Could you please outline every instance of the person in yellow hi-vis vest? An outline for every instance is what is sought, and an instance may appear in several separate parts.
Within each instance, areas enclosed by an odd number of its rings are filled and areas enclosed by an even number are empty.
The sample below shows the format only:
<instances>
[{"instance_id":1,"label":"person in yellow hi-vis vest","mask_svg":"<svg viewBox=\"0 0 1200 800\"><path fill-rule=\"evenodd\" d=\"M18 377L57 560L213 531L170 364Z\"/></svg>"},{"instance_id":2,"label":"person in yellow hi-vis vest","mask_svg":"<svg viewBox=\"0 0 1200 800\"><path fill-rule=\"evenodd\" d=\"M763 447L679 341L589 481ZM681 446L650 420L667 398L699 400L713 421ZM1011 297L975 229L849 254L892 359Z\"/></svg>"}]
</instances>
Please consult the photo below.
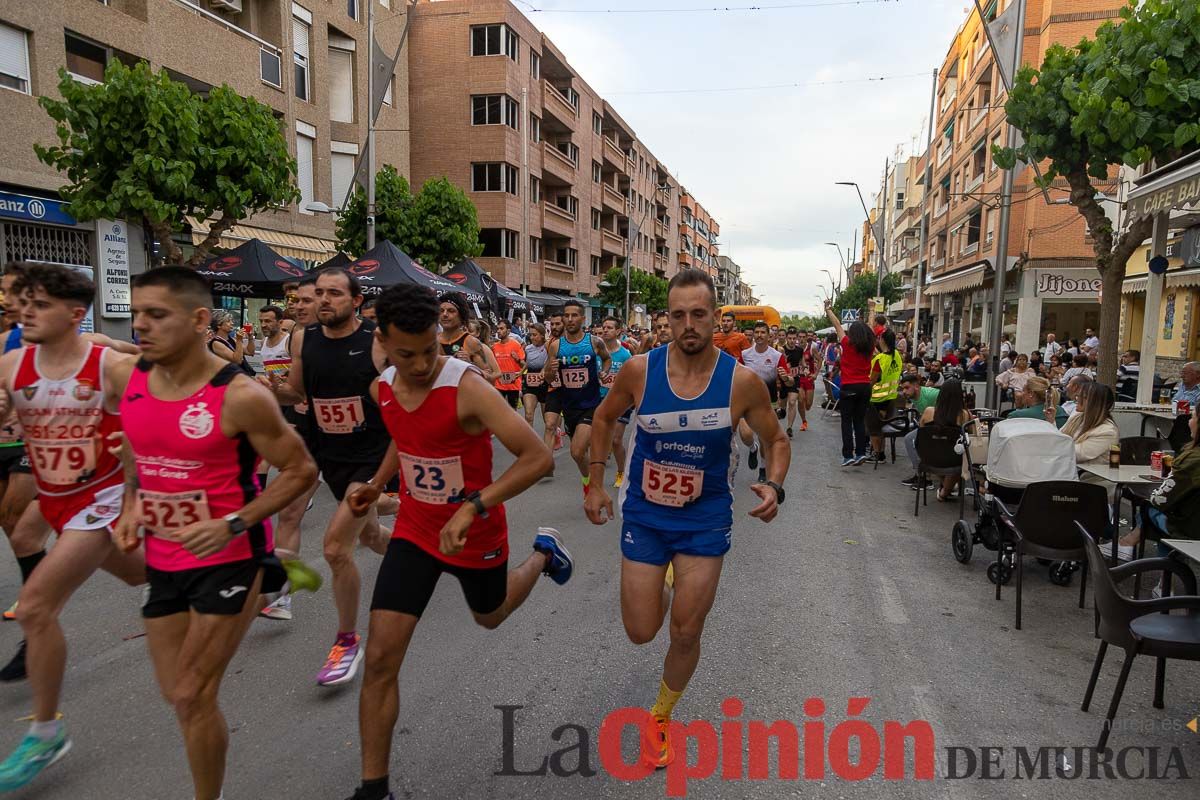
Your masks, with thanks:
<instances>
[{"instance_id":1,"label":"person in yellow hi-vis vest","mask_svg":"<svg viewBox=\"0 0 1200 800\"><path fill-rule=\"evenodd\" d=\"M887 328L878 337L878 347L880 351L873 358L871 364L871 377L872 383L870 409L866 416L866 425L870 438L874 458L881 462L884 461L882 438L882 423L893 415L896 404L903 364L903 357L896 346L896 337L893 329Z\"/></svg>"}]
</instances>

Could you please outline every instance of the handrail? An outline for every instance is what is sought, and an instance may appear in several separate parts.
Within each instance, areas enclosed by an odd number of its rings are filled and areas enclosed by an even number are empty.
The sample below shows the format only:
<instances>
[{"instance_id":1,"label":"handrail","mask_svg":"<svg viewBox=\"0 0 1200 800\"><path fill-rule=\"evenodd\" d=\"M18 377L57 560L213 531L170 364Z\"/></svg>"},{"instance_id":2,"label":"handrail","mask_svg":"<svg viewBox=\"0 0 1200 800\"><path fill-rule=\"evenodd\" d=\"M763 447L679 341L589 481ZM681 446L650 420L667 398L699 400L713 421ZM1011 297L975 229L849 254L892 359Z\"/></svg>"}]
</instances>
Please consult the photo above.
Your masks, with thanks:
<instances>
[{"instance_id":1,"label":"handrail","mask_svg":"<svg viewBox=\"0 0 1200 800\"><path fill-rule=\"evenodd\" d=\"M278 46L259 37L232 23L220 16L201 7L190 0L172 0L177 4L219 23L228 29L248 39L257 43L262 47L271 49L278 55L282 56L282 49Z\"/></svg>"}]
</instances>

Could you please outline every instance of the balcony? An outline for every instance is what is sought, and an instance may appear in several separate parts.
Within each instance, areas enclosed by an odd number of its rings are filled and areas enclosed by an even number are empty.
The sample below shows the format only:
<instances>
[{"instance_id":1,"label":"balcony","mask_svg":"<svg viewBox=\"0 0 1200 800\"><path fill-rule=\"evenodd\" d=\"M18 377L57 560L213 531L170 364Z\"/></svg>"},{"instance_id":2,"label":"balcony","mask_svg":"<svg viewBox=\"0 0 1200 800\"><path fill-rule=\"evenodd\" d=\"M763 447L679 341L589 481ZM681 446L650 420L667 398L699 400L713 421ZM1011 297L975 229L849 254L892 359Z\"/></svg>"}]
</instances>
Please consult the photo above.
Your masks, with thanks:
<instances>
[{"instance_id":1,"label":"balcony","mask_svg":"<svg viewBox=\"0 0 1200 800\"><path fill-rule=\"evenodd\" d=\"M946 214L948 208L948 204L940 204L935 207L934 216L935 219Z\"/></svg>"},{"instance_id":2,"label":"balcony","mask_svg":"<svg viewBox=\"0 0 1200 800\"><path fill-rule=\"evenodd\" d=\"M670 192L662 189L656 189L654 197L656 204L665 208L670 208Z\"/></svg>"},{"instance_id":3,"label":"balcony","mask_svg":"<svg viewBox=\"0 0 1200 800\"><path fill-rule=\"evenodd\" d=\"M607 229L603 229L601 245L602 253L622 256L626 253L627 239Z\"/></svg>"},{"instance_id":4,"label":"balcony","mask_svg":"<svg viewBox=\"0 0 1200 800\"><path fill-rule=\"evenodd\" d=\"M545 258L543 261L544 267L548 270L555 270L572 275L577 271L575 267Z\"/></svg>"},{"instance_id":5,"label":"balcony","mask_svg":"<svg viewBox=\"0 0 1200 800\"><path fill-rule=\"evenodd\" d=\"M969 256L978 252L979 248L979 242L977 241L965 246L961 251L961 256Z\"/></svg>"},{"instance_id":6,"label":"balcony","mask_svg":"<svg viewBox=\"0 0 1200 800\"><path fill-rule=\"evenodd\" d=\"M945 266L946 262L946 258L944 256L934 260L932 266L934 272L941 268Z\"/></svg>"},{"instance_id":7,"label":"balcony","mask_svg":"<svg viewBox=\"0 0 1200 800\"><path fill-rule=\"evenodd\" d=\"M576 219L568 212L552 202L547 201L544 206L543 230L565 237L570 238L576 236Z\"/></svg>"},{"instance_id":8,"label":"balcony","mask_svg":"<svg viewBox=\"0 0 1200 800\"><path fill-rule=\"evenodd\" d=\"M939 167L947 161L952 153L952 144L949 142L943 142L939 150L939 151L936 163Z\"/></svg>"},{"instance_id":9,"label":"balcony","mask_svg":"<svg viewBox=\"0 0 1200 800\"><path fill-rule=\"evenodd\" d=\"M627 201L624 195L608 183L604 183L602 194L602 207L613 213L622 216L627 216Z\"/></svg>"},{"instance_id":10,"label":"balcony","mask_svg":"<svg viewBox=\"0 0 1200 800\"><path fill-rule=\"evenodd\" d=\"M211 43L212 49L223 53L220 62L205 70L193 69L198 65L185 61L172 65L179 69L186 69L195 79L213 84L227 80L235 90L244 95L255 95L254 88L263 88L256 83L252 85L244 81L256 74L261 84L282 91L282 49L277 45L258 36L221 15L202 7L200 3L187 0L174 0L156 25L175 31L184 40ZM213 33L207 23L216 23L234 36ZM272 95L263 94L255 98L267 102ZM286 69L291 69L290 60ZM200 24L197 19L207 21Z\"/></svg>"},{"instance_id":11,"label":"balcony","mask_svg":"<svg viewBox=\"0 0 1200 800\"><path fill-rule=\"evenodd\" d=\"M982 171L966 185L965 190L969 191L976 188L982 184L984 178L984 174Z\"/></svg>"},{"instance_id":12,"label":"balcony","mask_svg":"<svg viewBox=\"0 0 1200 800\"><path fill-rule=\"evenodd\" d=\"M612 139L604 135L602 151L604 161L608 163L619 172L628 175L629 173L626 155Z\"/></svg>"},{"instance_id":13,"label":"balcony","mask_svg":"<svg viewBox=\"0 0 1200 800\"><path fill-rule=\"evenodd\" d=\"M547 81L543 79L543 106L545 113L549 114L574 133L578 122L578 111L559 90Z\"/></svg>"},{"instance_id":14,"label":"balcony","mask_svg":"<svg viewBox=\"0 0 1200 800\"><path fill-rule=\"evenodd\" d=\"M953 104L956 98L956 91L952 91L944 96L941 106L940 113L945 113Z\"/></svg>"},{"instance_id":15,"label":"balcony","mask_svg":"<svg viewBox=\"0 0 1200 800\"><path fill-rule=\"evenodd\" d=\"M574 185L576 178L576 165L556 147L549 142L543 142L543 171L565 185Z\"/></svg>"},{"instance_id":16,"label":"balcony","mask_svg":"<svg viewBox=\"0 0 1200 800\"><path fill-rule=\"evenodd\" d=\"M665 241L667 236L666 226L660 221L656 219L654 223L654 229L656 238Z\"/></svg>"}]
</instances>

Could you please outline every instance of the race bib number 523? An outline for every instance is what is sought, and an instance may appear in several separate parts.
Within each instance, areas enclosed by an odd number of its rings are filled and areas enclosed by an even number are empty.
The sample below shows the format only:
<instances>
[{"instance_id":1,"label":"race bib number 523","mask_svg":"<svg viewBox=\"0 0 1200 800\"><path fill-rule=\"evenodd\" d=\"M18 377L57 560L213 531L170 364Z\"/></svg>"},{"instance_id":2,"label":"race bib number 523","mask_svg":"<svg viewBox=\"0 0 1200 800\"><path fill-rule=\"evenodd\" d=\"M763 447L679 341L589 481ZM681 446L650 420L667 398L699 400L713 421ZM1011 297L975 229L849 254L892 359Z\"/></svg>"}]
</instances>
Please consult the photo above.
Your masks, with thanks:
<instances>
[{"instance_id":1,"label":"race bib number 523","mask_svg":"<svg viewBox=\"0 0 1200 800\"><path fill-rule=\"evenodd\" d=\"M138 506L142 525L161 538L173 539L176 532L189 525L211 518L206 492L202 490L194 490L172 493L156 492L139 489L137 494Z\"/></svg>"},{"instance_id":2,"label":"race bib number 523","mask_svg":"<svg viewBox=\"0 0 1200 800\"><path fill-rule=\"evenodd\" d=\"M646 461L643 467L642 490L647 500L653 503L673 507L681 507L699 498L703 488L703 471L690 468L667 465Z\"/></svg>"}]
</instances>

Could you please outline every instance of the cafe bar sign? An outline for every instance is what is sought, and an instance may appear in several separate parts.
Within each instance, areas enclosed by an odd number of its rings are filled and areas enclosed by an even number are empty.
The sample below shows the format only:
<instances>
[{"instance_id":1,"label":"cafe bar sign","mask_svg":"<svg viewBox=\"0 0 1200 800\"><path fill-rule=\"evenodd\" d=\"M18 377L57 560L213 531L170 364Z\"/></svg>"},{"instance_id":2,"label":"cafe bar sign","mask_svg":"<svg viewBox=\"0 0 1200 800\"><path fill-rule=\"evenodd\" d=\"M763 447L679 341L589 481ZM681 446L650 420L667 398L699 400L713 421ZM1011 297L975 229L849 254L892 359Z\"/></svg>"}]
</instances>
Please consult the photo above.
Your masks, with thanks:
<instances>
[{"instance_id":1,"label":"cafe bar sign","mask_svg":"<svg viewBox=\"0 0 1200 800\"><path fill-rule=\"evenodd\" d=\"M1167 172L1156 179L1153 179L1131 191L1127 200L1127 210L1129 214L1129 222L1176 209L1186 208L1200 201L1200 161Z\"/></svg>"}]
</instances>

